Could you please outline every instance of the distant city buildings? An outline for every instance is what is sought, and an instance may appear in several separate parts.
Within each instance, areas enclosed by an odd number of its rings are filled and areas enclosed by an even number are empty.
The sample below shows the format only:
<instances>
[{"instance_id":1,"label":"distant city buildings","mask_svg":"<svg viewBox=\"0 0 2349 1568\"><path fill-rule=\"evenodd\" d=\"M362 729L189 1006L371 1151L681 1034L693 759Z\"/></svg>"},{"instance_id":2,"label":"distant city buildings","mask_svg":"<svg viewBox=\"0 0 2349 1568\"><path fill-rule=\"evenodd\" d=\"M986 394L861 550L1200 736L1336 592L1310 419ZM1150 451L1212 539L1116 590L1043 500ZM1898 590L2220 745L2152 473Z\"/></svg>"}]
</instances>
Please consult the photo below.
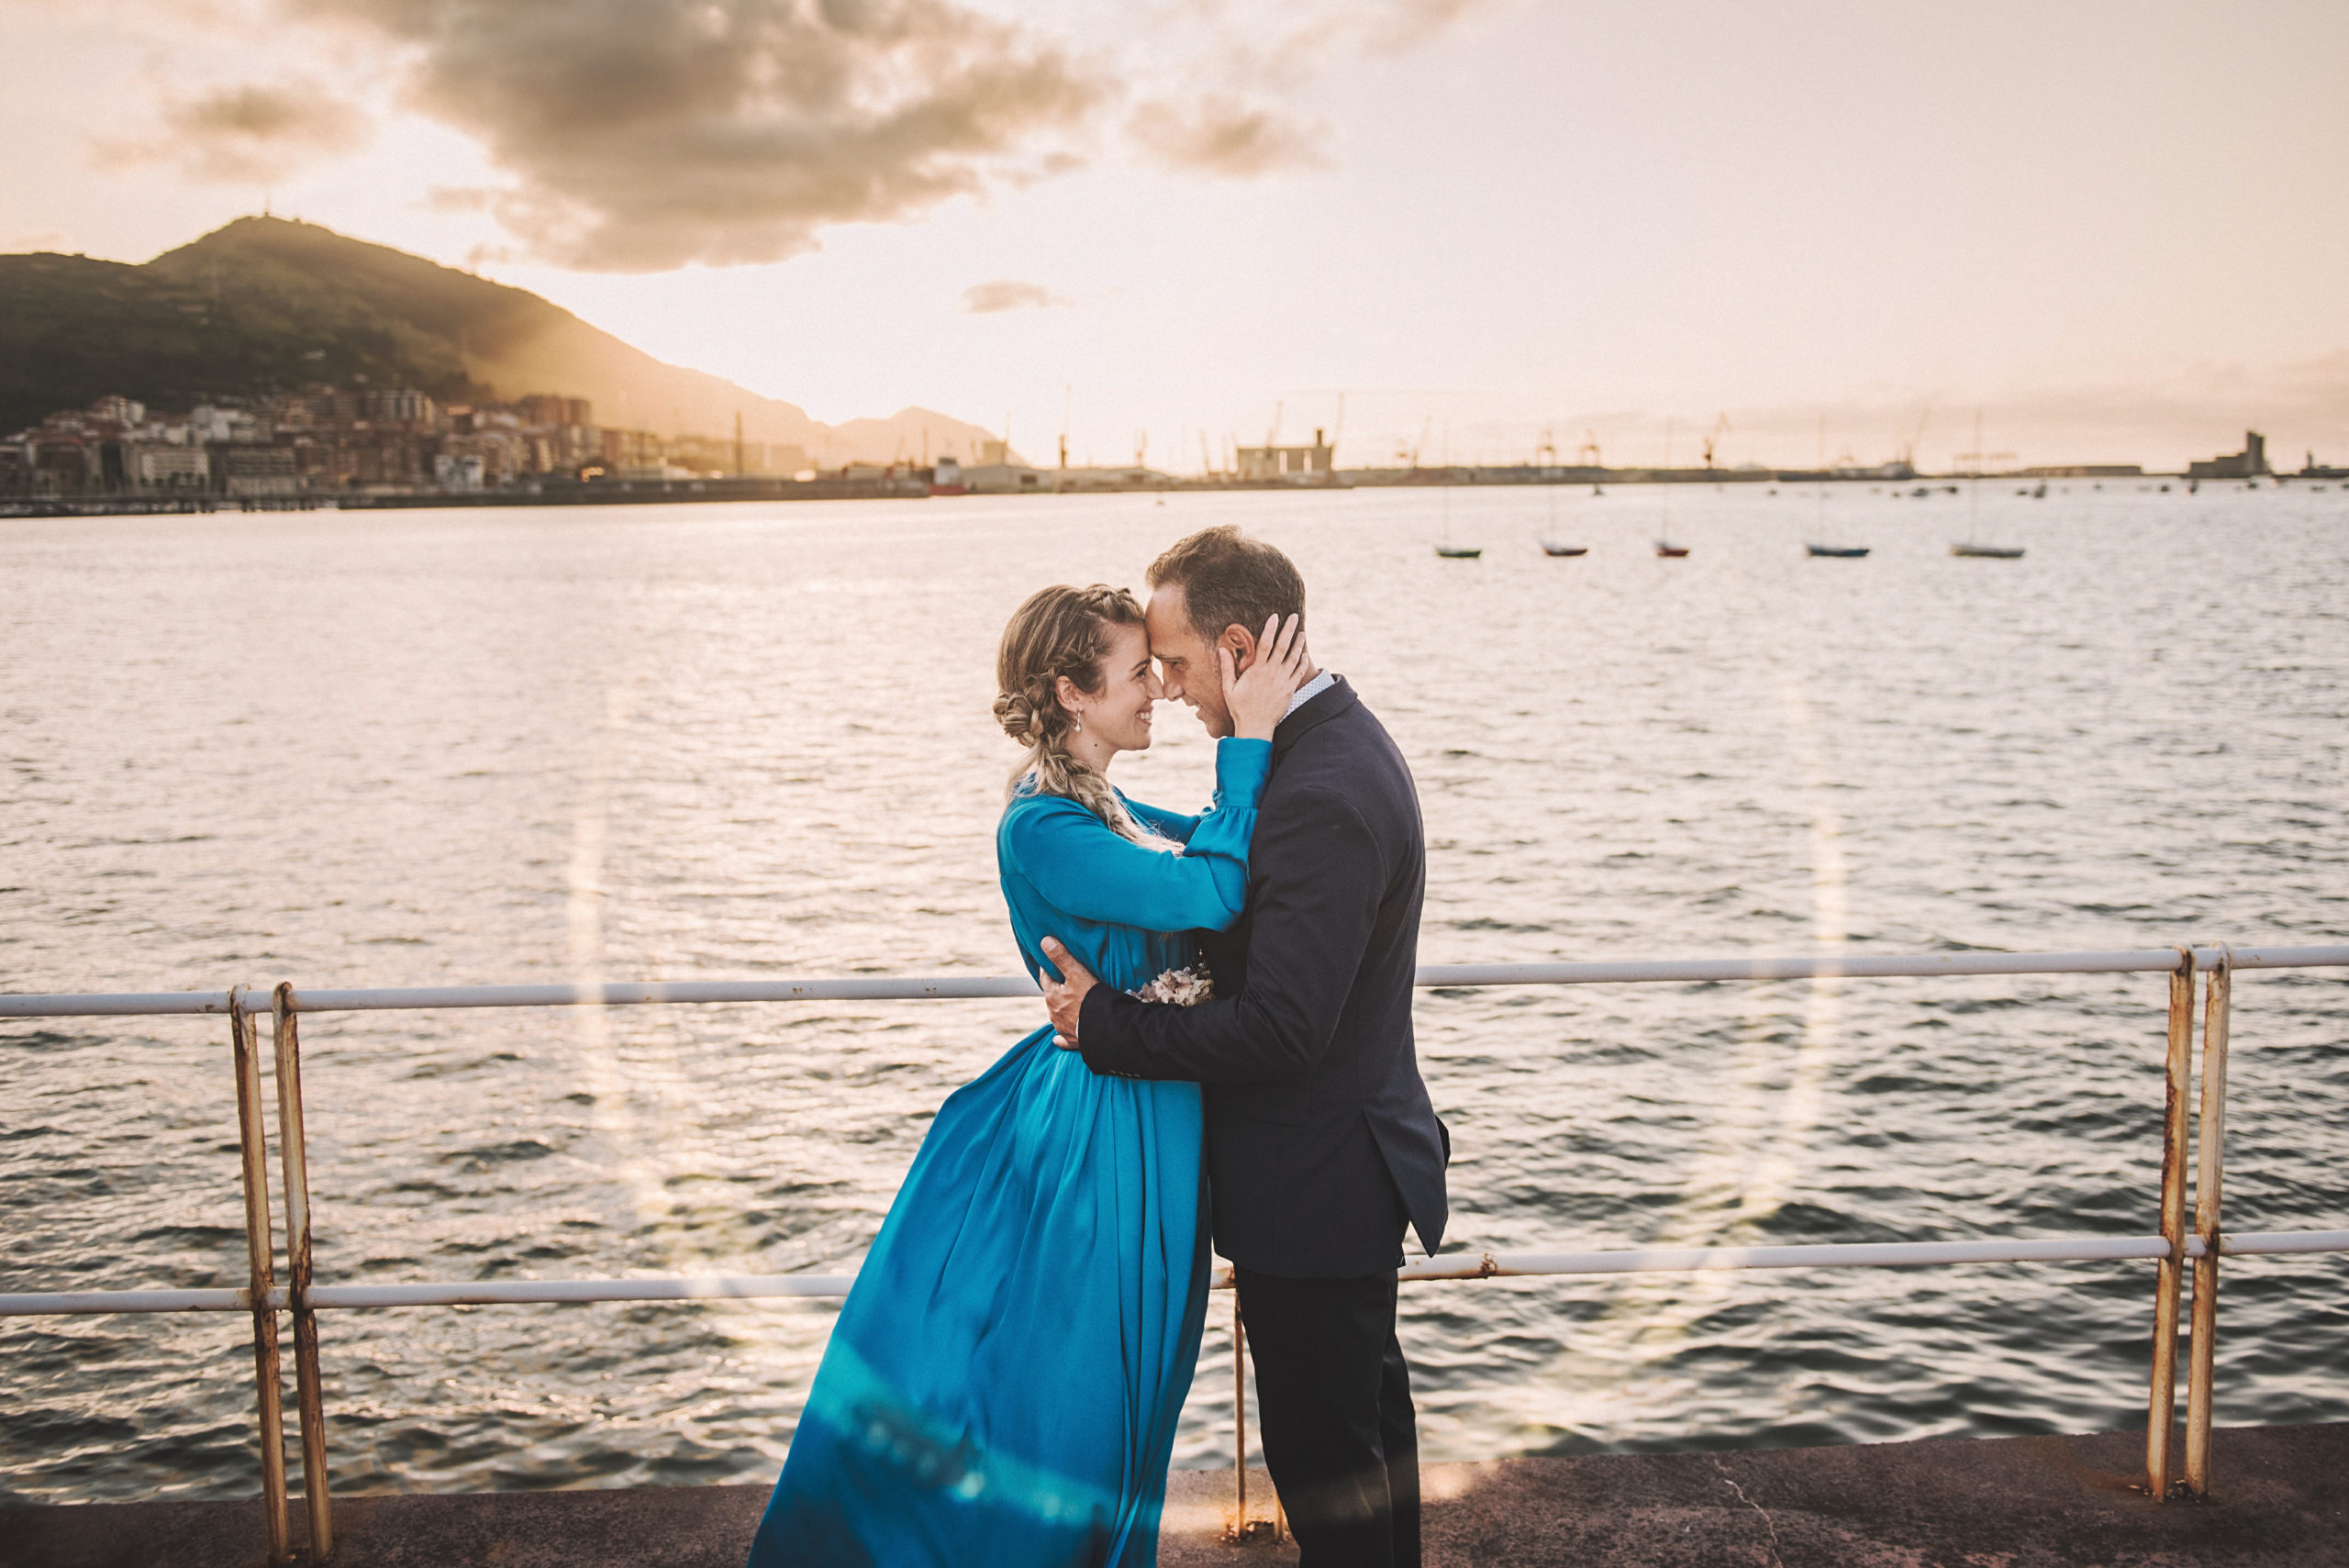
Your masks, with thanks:
<instances>
[{"instance_id":1,"label":"distant city buildings","mask_svg":"<svg viewBox=\"0 0 2349 1568\"><path fill-rule=\"evenodd\" d=\"M1174 488L1176 482L1171 474L1141 465L1111 466L1071 466L1056 469L1042 476L1045 481L1044 487L1059 493L1124 491Z\"/></svg>"},{"instance_id":2,"label":"distant city buildings","mask_svg":"<svg viewBox=\"0 0 2349 1568\"><path fill-rule=\"evenodd\" d=\"M445 405L415 389L360 389L315 385L278 396L208 401L179 413L159 413L124 396L103 396L84 408L63 410L0 440L0 496L72 498L118 496L161 502L213 497L271 503L320 497L497 491L545 480L662 479L803 474L810 470L809 453L800 446L597 427L589 400L537 394L503 405Z\"/></svg>"},{"instance_id":3,"label":"distant city buildings","mask_svg":"<svg viewBox=\"0 0 2349 1568\"><path fill-rule=\"evenodd\" d=\"M1052 487L1042 472L1031 466L1003 461L998 458L974 465L959 467L959 478L966 492L972 494L1039 493L1050 492ZM982 446L982 456L990 450L1001 451L1002 442L984 442Z\"/></svg>"},{"instance_id":4,"label":"distant city buildings","mask_svg":"<svg viewBox=\"0 0 2349 1568\"><path fill-rule=\"evenodd\" d=\"M2145 476L2142 464L2075 464L2027 467L2006 471L2002 477L2038 479L2076 479L2136 478Z\"/></svg>"},{"instance_id":5,"label":"distant city buildings","mask_svg":"<svg viewBox=\"0 0 2349 1568\"><path fill-rule=\"evenodd\" d=\"M1303 484L1327 484L1334 482L1333 448L1323 439L1324 432L1317 428L1311 446L1283 446L1242 447L1237 449L1237 478L1243 483L1285 483Z\"/></svg>"},{"instance_id":6,"label":"distant city buildings","mask_svg":"<svg viewBox=\"0 0 2349 1568\"><path fill-rule=\"evenodd\" d=\"M2271 473L2265 452L2265 437L2257 431L2246 431L2244 450L2189 464L2186 475L2188 479L2249 479L2264 476Z\"/></svg>"},{"instance_id":7,"label":"distant city buildings","mask_svg":"<svg viewBox=\"0 0 2349 1568\"><path fill-rule=\"evenodd\" d=\"M1841 463L1830 471L1834 478L1841 480L1886 480L1904 483L1917 478L1917 472L1911 463L1905 460L1896 460L1877 464ZM1744 466L1749 473L1754 465Z\"/></svg>"}]
</instances>

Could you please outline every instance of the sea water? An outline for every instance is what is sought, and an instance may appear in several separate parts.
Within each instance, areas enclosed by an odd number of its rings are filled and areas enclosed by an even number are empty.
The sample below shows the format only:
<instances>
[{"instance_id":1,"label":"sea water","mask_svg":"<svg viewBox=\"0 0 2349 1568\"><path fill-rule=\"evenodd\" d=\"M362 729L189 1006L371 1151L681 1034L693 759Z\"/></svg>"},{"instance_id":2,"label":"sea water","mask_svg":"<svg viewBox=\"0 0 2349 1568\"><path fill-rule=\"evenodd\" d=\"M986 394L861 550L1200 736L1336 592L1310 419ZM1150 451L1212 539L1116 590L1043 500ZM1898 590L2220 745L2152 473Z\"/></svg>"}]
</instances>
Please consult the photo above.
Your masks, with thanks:
<instances>
[{"instance_id":1,"label":"sea water","mask_svg":"<svg viewBox=\"0 0 2349 1568\"><path fill-rule=\"evenodd\" d=\"M1198 526L1235 521L1291 550L1310 584L1310 645L1393 729L1419 783L1430 848L1425 962L2349 941L2349 489L2171 490L2124 481L1919 498L1861 485L1241 494L21 520L0 527L0 987L55 991L1013 973L990 836L1013 750L988 721L996 636L1020 598L1046 582L1132 584L1161 547ZM2143 974L1450 990L1420 994L1420 1061L1456 1143L1448 1250L1528 1250L2150 1233L2155 1226L2165 977ZM1027 1001L316 1015L303 1023L318 1278L338 1283L853 1270L939 1103L1041 1018ZM2143 1420L2153 1267L2126 1262L1424 1284L1405 1289L1402 1326L1431 1458L2124 1429ZM797 1302L338 1311L320 1318L334 1485L350 1492L763 1481L777 1471L834 1308ZM227 1025L218 1018L0 1023L0 1291L235 1284L245 1275ZM229 1496L257 1490L248 1319L226 1314L0 1320L0 1499ZM2226 1214L2232 1229L2349 1226L2349 975L2248 973L2236 984ZM2228 1264L2217 1387L2222 1423L2349 1419L2349 1262L2309 1257ZM1210 744L1174 706L1117 781L1173 806L1206 798ZM1230 1462L1229 1296L1217 1296L1176 1462ZM1952 559L1955 539L2026 547L2020 562ZM1871 546L1866 560L1809 559L1811 541ZM1481 560L1437 560L1443 530Z\"/></svg>"}]
</instances>

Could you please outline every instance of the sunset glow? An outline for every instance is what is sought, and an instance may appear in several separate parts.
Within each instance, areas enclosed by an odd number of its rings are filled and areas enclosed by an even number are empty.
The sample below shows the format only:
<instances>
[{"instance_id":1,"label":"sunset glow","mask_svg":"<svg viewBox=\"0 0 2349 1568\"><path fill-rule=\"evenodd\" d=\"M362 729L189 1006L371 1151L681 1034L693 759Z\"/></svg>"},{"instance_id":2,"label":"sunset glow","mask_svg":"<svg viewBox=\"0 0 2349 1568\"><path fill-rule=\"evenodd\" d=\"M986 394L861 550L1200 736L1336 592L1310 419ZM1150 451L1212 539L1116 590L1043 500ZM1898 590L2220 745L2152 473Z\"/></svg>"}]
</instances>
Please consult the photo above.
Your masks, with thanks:
<instances>
[{"instance_id":1,"label":"sunset glow","mask_svg":"<svg viewBox=\"0 0 2349 1568\"><path fill-rule=\"evenodd\" d=\"M1710 430L1723 464L1895 457L1946 467L1983 411L1989 445L2027 462L2183 463L2264 429L2281 466L2349 459L2349 305L2336 281L2349 241L2348 12L2331 5L1576 6L1486 3L1125 8L878 4L845 20L772 0L509 7L474 0L219 0L213 4L7 2L0 116L15 172L0 195L0 246L140 261L266 206L537 291L642 349L841 420L918 404L999 431L1037 460L1067 430L1073 457L1191 470L1235 444L1341 429L1341 464L1387 463L1408 449L1495 462L1592 441L1614 462L1690 462Z\"/></svg>"}]
</instances>

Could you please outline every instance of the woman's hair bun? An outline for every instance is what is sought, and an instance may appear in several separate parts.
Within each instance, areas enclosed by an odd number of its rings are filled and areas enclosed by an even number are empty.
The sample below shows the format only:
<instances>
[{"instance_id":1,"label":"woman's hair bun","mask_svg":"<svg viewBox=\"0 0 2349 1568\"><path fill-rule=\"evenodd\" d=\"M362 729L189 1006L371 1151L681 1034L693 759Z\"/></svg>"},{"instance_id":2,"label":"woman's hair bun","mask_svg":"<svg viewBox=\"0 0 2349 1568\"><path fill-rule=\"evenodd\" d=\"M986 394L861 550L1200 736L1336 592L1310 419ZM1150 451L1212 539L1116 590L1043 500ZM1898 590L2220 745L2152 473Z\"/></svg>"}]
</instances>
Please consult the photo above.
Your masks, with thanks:
<instances>
[{"instance_id":1,"label":"woman's hair bun","mask_svg":"<svg viewBox=\"0 0 2349 1568\"><path fill-rule=\"evenodd\" d=\"M1041 729L1040 717L1027 695L1018 693L1003 693L998 695L993 706L994 714L1006 735L1016 741L1033 744Z\"/></svg>"}]
</instances>

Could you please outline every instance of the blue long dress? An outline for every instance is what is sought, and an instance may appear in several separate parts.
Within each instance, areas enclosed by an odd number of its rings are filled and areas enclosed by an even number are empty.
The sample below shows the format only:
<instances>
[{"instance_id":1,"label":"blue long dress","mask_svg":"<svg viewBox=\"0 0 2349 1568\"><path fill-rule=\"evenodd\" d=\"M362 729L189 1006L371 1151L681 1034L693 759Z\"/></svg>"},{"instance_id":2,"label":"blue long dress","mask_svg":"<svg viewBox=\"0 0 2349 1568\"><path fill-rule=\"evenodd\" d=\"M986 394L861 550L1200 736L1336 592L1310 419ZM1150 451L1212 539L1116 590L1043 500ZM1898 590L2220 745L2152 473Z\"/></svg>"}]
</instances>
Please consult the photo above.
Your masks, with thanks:
<instances>
[{"instance_id":1,"label":"blue long dress","mask_svg":"<svg viewBox=\"0 0 2349 1568\"><path fill-rule=\"evenodd\" d=\"M841 1309L749 1560L751 1566L1148 1567L1154 1562L1167 1464L1204 1323L1208 1255L1199 1086L1097 1076L1045 1027L1030 1035L942 1105ZM1127 803L1180 853L1135 843L1074 800L1025 793L1006 807L996 839L1000 877L1019 949L1032 975L1043 964L1041 940L1055 936L1104 982L1130 991L1197 960L1188 930L1228 928L1242 907L1248 843L1271 758L1269 742L1226 739L1218 743L1216 802L1197 817Z\"/></svg>"}]
</instances>

